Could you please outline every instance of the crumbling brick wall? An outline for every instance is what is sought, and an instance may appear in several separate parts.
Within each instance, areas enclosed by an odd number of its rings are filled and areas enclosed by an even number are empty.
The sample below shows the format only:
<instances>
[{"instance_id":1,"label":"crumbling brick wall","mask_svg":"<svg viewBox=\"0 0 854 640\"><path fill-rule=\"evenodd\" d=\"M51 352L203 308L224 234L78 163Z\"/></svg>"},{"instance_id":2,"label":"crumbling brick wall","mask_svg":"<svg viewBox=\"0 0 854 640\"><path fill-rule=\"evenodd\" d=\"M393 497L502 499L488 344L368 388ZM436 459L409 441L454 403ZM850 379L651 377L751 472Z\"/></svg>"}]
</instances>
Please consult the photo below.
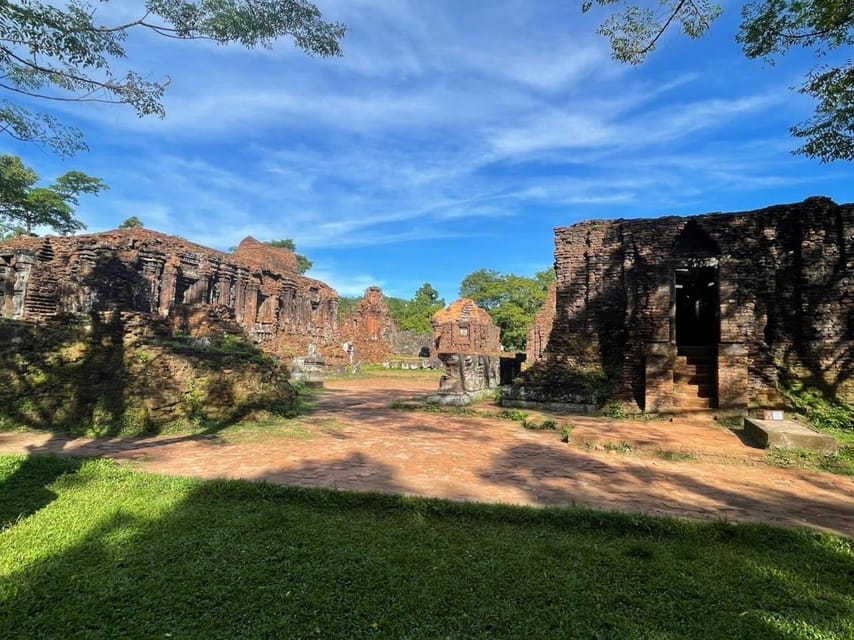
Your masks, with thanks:
<instances>
[{"instance_id":1,"label":"crumbling brick wall","mask_svg":"<svg viewBox=\"0 0 854 640\"><path fill-rule=\"evenodd\" d=\"M436 356L444 364L445 372L440 381L438 394L430 399L441 404L467 404L480 394L497 387L500 382L500 328L494 325L489 314L470 299L462 298L434 314L431 321L434 331L434 349Z\"/></svg>"},{"instance_id":2,"label":"crumbling brick wall","mask_svg":"<svg viewBox=\"0 0 854 640\"><path fill-rule=\"evenodd\" d=\"M475 302L466 298L462 298L434 314L431 321L434 331L434 346L436 354L447 353L461 353L490 355L500 353L500 328L494 325L488 313L477 306Z\"/></svg>"},{"instance_id":3,"label":"crumbling brick wall","mask_svg":"<svg viewBox=\"0 0 854 640\"><path fill-rule=\"evenodd\" d=\"M553 282L549 288L542 307L535 317L531 327L528 332L526 350L527 362L531 365L543 359L555 319L557 290L557 284Z\"/></svg>"},{"instance_id":4,"label":"crumbling brick wall","mask_svg":"<svg viewBox=\"0 0 854 640\"><path fill-rule=\"evenodd\" d=\"M214 250L181 239L141 228L67 237L20 237L0 245L0 310L5 318L40 321L59 315L113 310L146 312L171 321L179 328L193 332L196 306L214 309L220 320L231 319L270 352L288 356L306 352L310 342L319 345L337 342L337 293L324 283L297 274L294 254L246 238L234 255Z\"/></svg>"},{"instance_id":5,"label":"crumbling brick wall","mask_svg":"<svg viewBox=\"0 0 854 640\"><path fill-rule=\"evenodd\" d=\"M341 340L352 344L354 351L354 360L363 363L380 363L386 361L393 354L392 341L397 330L381 288L373 286L367 289L363 298L352 315L344 319L341 325Z\"/></svg>"},{"instance_id":6,"label":"crumbling brick wall","mask_svg":"<svg viewBox=\"0 0 854 640\"><path fill-rule=\"evenodd\" d=\"M555 230L556 312L545 352L546 361L581 370L602 370L615 381L614 398L644 405L645 357L651 345L673 342L672 310L674 269L689 262L714 264L717 269L721 355L735 352L726 345L739 345L745 352L732 362L747 362L747 396L750 402L761 402L774 390L779 367L792 370L812 384L851 402L854 395L854 204L840 205L820 196L795 204L775 206L751 212L632 220L594 220Z\"/></svg>"}]
</instances>

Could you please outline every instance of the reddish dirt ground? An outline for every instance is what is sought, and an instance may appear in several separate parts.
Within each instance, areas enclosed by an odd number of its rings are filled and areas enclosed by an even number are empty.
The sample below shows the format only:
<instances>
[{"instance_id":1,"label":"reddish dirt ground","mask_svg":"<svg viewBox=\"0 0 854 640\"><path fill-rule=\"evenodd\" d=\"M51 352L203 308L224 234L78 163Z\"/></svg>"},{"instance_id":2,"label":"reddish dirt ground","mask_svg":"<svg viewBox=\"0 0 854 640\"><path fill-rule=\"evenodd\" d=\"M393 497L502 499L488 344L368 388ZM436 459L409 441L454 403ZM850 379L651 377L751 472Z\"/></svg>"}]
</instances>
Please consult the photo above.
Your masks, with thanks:
<instances>
[{"instance_id":1,"label":"reddish dirt ground","mask_svg":"<svg viewBox=\"0 0 854 640\"><path fill-rule=\"evenodd\" d=\"M213 436L162 436L140 439L101 440L73 439L41 433L0 433L0 452L93 455L134 462L138 468L154 472L209 478L243 478L278 483L528 505L576 505L660 515L809 527L854 537L854 478L766 466L765 453L742 442L735 433L718 425L707 414L662 421L631 422L572 416L556 416L557 422L574 424L570 444L563 443L555 431L529 431L512 421L489 417L391 409L392 402L422 396L436 389L436 380L392 377L328 381L314 412L300 420L305 426L335 424L334 430L319 427L303 438L272 435L243 441ZM664 460L661 452L691 454L692 460ZM606 443L626 443L625 452Z\"/></svg>"}]
</instances>

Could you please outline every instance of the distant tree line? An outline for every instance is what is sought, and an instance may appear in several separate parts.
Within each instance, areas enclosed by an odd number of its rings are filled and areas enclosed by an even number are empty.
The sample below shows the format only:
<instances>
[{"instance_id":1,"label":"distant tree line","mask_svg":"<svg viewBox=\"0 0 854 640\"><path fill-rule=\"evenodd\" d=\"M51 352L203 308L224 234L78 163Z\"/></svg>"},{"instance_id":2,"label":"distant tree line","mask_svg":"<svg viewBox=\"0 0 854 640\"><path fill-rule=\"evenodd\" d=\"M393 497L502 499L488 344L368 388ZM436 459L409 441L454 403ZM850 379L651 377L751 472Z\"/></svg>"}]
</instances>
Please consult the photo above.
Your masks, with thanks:
<instances>
[{"instance_id":1,"label":"distant tree line","mask_svg":"<svg viewBox=\"0 0 854 640\"><path fill-rule=\"evenodd\" d=\"M532 277L520 276L512 273L503 274L494 270L480 269L464 277L460 287L460 296L471 299L488 312L495 324L501 328L501 342L506 350L522 350L526 349L527 335L536 314L543 306L548 290L555 277L553 268L539 272Z\"/></svg>"},{"instance_id":2,"label":"distant tree line","mask_svg":"<svg viewBox=\"0 0 854 640\"><path fill-rule=\"evenodd\" d=\"M480 269L463 278L459 291L460 297L470 298L489 313L495 324L500 327L502 344L506 350L522 350L526 348L527 335L536 314L543 307L549 286L554 280L554 270L550 269L536 273L532 278L513 274L503 274L494 270ZM445 306L445 302L430 283L424 283L411 299L387 297L386 301L393 319L400 330L410 330L423 334L432 334L431 317ZM339 318L343 319L353 314L362 298L357 297L341 297L339 301Z\"/></svg>"}]
</instances>

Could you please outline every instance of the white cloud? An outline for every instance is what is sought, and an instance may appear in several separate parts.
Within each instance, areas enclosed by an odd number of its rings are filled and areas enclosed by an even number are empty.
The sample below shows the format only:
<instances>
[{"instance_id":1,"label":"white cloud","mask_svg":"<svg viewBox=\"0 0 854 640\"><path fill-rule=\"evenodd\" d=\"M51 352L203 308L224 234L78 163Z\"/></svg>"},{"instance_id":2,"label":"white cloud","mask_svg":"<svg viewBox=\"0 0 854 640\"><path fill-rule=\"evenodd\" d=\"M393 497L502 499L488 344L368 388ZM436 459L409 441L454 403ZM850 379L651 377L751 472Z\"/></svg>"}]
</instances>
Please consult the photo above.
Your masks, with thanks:
<instances>
[{"instance_id":1,"label":"white cloud","mask_svg":"<svg viewBox=\"0 0 854 640\"><path fill-rule=\"evenodd\" d=\"M308 271L305 275L326 283L338 292L340 296L354 297L363 295L368 287L373 286L383 287L385 280L379 279L367 274L343 274L331 269L317 267Z\"/></svg>"},{"instance_id":2,"label":"white cloud","mask_svg":"<svg viewBox=\"0 0 854 640\"><path fill-rule=\"evenodd\" d=\"M405 0L324 0L319 6L329 18L344 20L350 28L340 60L311 59L285 42L268 52L141 38L130 43L136 68L174 76L166 98L167 119L137 119L129 109L56 105L61 113L81 116L94 153L86 157L85 171L103 177L114 189L80 209L90 226L112 226L134 214L151 227L224 249L250 234L260 239L293 237L300 251L336 258L334 269L320 263L312 273L348 295L359 295L372 283L403 291L414 281L454 282L443 272L483 264L519 264L508 246L525 252L526 263L548 264L551 246L527 246L531 236L548 238L550 225L589 216L649 215L658 212L712 210L721 198L765 198L768 203L802 191L851 190L843 169L805 170L806 160L789 157L788 120L797 121L802 106L786 90L792 75L779 80L757 73L750 82L710 81L700 64L668 57L664 47L651 64L633 70L610 61L606 43L593 35L595 19L579 24L577 6L512 0L495 4ZM385 263L411 244L437 258L427 267ZM376 261L370 268L347 266L345 260L372 250Z\"/></svg>"}]
</instances>

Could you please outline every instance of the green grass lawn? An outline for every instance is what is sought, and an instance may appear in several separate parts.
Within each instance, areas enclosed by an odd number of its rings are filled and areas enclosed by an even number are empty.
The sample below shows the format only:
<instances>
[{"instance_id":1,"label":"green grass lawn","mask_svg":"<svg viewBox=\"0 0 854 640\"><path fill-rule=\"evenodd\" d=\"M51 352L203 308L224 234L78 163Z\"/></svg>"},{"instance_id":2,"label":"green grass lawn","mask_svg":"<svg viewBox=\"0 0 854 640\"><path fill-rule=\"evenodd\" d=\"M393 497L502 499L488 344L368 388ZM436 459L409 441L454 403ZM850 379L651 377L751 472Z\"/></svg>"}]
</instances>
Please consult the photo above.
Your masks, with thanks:
<instances>
[{"instance_id":1,"label":"green grass lawn","mask_svg":"<svg viewBox=\"0 0 854 640\"><path fill-rule=\"evenodd\" d=\"M0 462L0 638L649 638L854 639L854 551L849 540L809 532L719 523L702 524L582 510L541 510L287 488L237 481L210 482L150 475L108 461L6 456Z\"/></svg>"},{"instance_id":2,"label":"green grass lawn","mask_svg":"<svg viewBox=\"0 0 854 640\"><path fill-rule=\"evenodd\" d=\"M350 379L354 378L363 379L398 379L402 378L418 380L434 380L438 381L445 372L440 369L402 369L386 368L381 365L365 364L360 366L356 373L349 373L342 375L328 375L327 379ZM408 360L402 357L400 358L392 358L392 360L401 361ZM407 358L410 360L421 362L418 358Z\"/></svg>"}]
</instances>

